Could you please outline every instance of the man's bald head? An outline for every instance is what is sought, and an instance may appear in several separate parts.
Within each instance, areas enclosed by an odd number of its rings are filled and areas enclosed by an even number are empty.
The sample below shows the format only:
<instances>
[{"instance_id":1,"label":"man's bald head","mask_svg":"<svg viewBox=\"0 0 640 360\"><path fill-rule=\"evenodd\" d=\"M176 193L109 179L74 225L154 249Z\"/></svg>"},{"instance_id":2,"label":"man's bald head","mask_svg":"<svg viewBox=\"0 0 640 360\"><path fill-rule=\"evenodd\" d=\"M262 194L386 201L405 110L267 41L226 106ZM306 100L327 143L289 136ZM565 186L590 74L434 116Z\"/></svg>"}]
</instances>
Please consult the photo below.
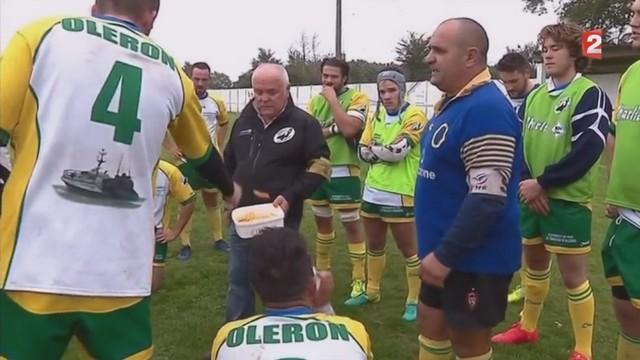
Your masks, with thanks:
<instances>
[{"instance_id":1,"label":"man's bald head","mask_svg":"<svg viewBox=\"0 0 640 360\"><path fill-rule=\"evenodd\" d=\"M488 56L489 44L489 39L486 31L482 25L473 19L464 17L454 18L445 21L439 26L454 26L456 29L455 33L459 46L467 48L477 48L481 58L486 66Z\"/></svg>"},{"instance_id":2,"label":"man's bald head","mask_svg":"<svg viewBox=\"0 0 640 360\"><path fill-rule=\"evenodd\" d=\"M289 98L289 78L286 70L282 65L269 63L265 63L258 66L253 72L251 80L254 96L253 105L262 118L267 121L272 121L283 111Z\"/></svg>"},{"instance_id":3,"label":"man's bald head","mask_svg":"<svg viewBox=\"0 0 640 360\"><path fill-rule=\"evenodd\" d=\"M283 66L279 64L269 63L265 63L259 65L253 72L251 77L252 85L257 81L274 81L279 83L285 88L289 86L289 78L288 74L286 70Z\"/></svg>"}]
</instances>

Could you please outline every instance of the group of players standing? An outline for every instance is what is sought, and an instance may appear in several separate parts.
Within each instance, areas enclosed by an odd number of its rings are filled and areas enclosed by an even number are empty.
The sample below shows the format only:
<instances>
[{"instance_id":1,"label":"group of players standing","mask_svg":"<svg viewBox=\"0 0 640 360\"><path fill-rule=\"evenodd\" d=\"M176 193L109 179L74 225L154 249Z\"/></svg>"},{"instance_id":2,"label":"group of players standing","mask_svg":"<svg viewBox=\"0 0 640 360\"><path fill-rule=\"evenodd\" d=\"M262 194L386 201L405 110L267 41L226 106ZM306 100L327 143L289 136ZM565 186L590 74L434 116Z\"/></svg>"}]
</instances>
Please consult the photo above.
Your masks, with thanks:
<instances>
[{"instance_id":1,"label":"group of players standing","mask_svg":"<svg viewBox=\"0 0 640 360\"><path fill-rule=\"evenodd\" d=\"M352 266L351 292L344 304L356 307L381 300L381 280L385 265L385 236L389 227L406 261L408 293L403 318L408 321L419 320L420 360L468 359L491 360L491 343L516 344L538 342L537 323L549 289L551 256L555 253L566 289L576 346L569 360L591 360L595 305L587 273L587 255L591 249L591 206L599 159L608 144L612 151L606 214L614 219L603 245L604 271L611 286L620 329L617 360L640 359L640 270L633 258L640 250L640 191L634 155L640 136L639 63L635 63L622 78L615 113L604 91L582 74L586 63L580 52L581 28L567 23L547 26L537 36L549 81L534 88L528 79L528 63L517 55L506 55L497 66L509 94L517 103L517 114L493 82L487 68L488 36L480 24L466 17L444 21L434 32L426 61L433 70L431 82L445 93L428 122L423 111L406 101L406 81L401 71L390 67L378 73L378 106L371 113L367 96L347 86L348 65L340 59L327 59L321 64L323 92L311 100L308 111L318 120L331 153L331 176L310 198L316 224L316 269L331 270L330 251L336 236L331 222L335 208L345 229ZM197 97L192 84L168 55L147 38L160 7L157 0L134 2L102 0L93 8L98 18L47 19L23 29L6 50L0 70L0 140L6 144L10 137L16 153L14 171L6 186L0 232L0 357L11 359L59 358L72 334L97 358L149 357L151 353L148 314L148 271L142 271L152 242L131 242L131 236L146 240L153 221L157 242L165 244L185 229L193 212L193 193L172 165L155 164L167 127L176 145L163 141L171 154L189 159L190 169L210 184L216 184L231 208L240 202L241 189L220 171L222 160L208 137L199 113L208 106L221 107L200 90ZM124 211L102 196L94 217L64 224L46 218L44 204L53 204L61 217L82 218L87 205L56 186L61 170L67 177L79 157L55 146L63 141L85 150L110 141L107 153L120 153L137 173L139 183L156 184L155 197L165 200L170 192L183 204L176 227L168 228L167 202L155 202L155 220L145 218L151 205L139 205L137 195ZM105 82L85 104L83 89L63 86L57 79L81 68L72 58L55 51L54 42L79 42L75 52L100 48L104 56L93 65L112 68ZM520 321L504 332L491 337L492 328L505 319L508 287L522 255L521 283L525 301ZM633 46L640 49L640 0L632 5ZM127 342L113 335L111 322L117 316L130 333ZM140 98L141 69L150 74L142 85L157 89ZM109 178L97 168L80 174L86 178ZM217 194L204 202L219 214ZM364 190L361 186L361 161L368 164ZM212 216L212 226L220 231L222 222L220 214ZM142 187L141 199L154 197L150 187ZM56 244L44 240L55 232L61 237ZM115 96L122 96L118 110L110 106ZM156 249L157 260L166 256L166 249ZM41 70L54 63L58 66L53 73ZM134 232L111 228L115 222ZM121 100L137 95L137 104ZM110 59L127 59L137 66ZM362 349L362 356L371 356L370 349ZM231 347L233 338L221 341ZM34 270L34 262L46 271Z\"/></svg>"}]
</instances>

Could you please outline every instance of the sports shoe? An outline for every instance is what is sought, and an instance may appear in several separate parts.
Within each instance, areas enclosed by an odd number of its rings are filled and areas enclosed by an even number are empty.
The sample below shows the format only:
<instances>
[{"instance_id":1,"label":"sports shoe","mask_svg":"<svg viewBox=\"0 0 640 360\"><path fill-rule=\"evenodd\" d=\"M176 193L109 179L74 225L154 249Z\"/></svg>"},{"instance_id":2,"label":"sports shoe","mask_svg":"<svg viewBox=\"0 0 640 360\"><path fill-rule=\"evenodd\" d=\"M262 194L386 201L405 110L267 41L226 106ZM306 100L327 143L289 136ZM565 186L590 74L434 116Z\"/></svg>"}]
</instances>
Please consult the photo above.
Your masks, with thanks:
<instances>
[{"instance_id":1,"label":"sports shoe","mask_svg":"<svg viewBox=\"0 0 640 360\"><path fill-rule=\"evenodd\" d=\"M361 280L352 280L354 281L350 284L352 289L350 295L351 298L355 298L363 294L365 294L366 289L365 285L365 281Z\"/></svg>"},{"instance_id":2,"label":"sports shoe","mask_svg":"<svg viewBox=\"0 0 640 360\"><path fill-rule=\"evenodd\" d=\"M569 360L591 360L589 357L583 354L576 351L574 351L569 358Z\"/></svg>"},{"instance_id":3,"label":"sports shoe","mask_svg":"<svg viewBox=\"0 0 640 360\"><path fill-rule=\"evenodd\" d=\"M228 253L230 252L230 247L228 243L224 240L223 239L219 239L219 240L214 241L213 245L214 249L221 252Z\"/></svg>"},{"instance_id":4,"label":"sports shoe","mask_svg":"<svg viewBox=\"0 0 640 360\"><path fill-rule=\"evenodd\" d=\"M494 335L491 339L492 342L499 344L513 345L522 344L536 343L539 339L539 334L537 330L531 332L521 329L520 323L516 323L509 329L501 333Z\"/></svg>"},{"instance_id":5,"label":"sports shoe","mask_svg":"<svg viewBox=\"0 0 640 360\"><path fill-rule=\"evenodd\" d=\"M350 299L345 300L344 304L348 306L360 306L364 305L368 303L376 303L380 301L380 297L379 295L373 299L369 299L365 292L357 296L349 298Z\"/></svg>"},{"instance_id":6,"label":"sports shoe","mask_svg":"<svg viewBox=\"0 0 640 360\"><path fill-rule=\"evenodd\" d=\"M524 299L524 290L519 284L508 296L508 302L511 303L515 303L520 301Z\"/></svg>"},{"instance_id":7,"label":"sports shoe","mask_svg":"<svg viewBox=\"0 0 640 360\"><path fill-rule=\"evenodd\" d=\"M417 304L416 304L409 303L405 305L405 309L404 313L402 317L405 321L410 322L412 322L416 320L417 316Z\"/></svg>"},{"instance_id":8,"label":"sports shoe","mask_svg":"<svg viewBox=\"0 0 640 360\"><path fill-rule=\"evenodd\" d=\"M177 259L183 261L188 261L191 256L191 247L189 246L183 246L180 250L177 256Z\"/></svg>"}]
</instances>

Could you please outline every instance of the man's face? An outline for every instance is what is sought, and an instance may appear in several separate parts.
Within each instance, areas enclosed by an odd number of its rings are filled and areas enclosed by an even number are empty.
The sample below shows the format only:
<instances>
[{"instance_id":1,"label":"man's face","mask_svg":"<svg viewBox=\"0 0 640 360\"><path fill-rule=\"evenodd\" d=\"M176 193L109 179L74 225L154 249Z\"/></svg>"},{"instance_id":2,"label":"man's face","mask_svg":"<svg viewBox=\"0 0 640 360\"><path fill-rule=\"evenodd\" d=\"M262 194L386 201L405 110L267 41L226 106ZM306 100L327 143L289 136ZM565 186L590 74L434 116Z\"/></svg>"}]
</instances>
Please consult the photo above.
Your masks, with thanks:
<instances>
[{"instance_id":1,"label":"man's face","mask_svg":"<svg viewBox=\"0 0 640 360\"><path fill-rule=\"evenodd\" d=\"M499 72L499 76L504 85L510 98L520 98L526 95L529 79L529 74L525 72L514 71L512 72Z\"/></svg>"},{"instance_id":2,"label":"man's face","mask_svg":"<svg viewBox=\"0 0 640 360\"><path fill-rule=\"evenodd\" d=\"M632 41L632 47L635 49L640 49L640 0L635 0L631 6L632 16L630 24L632 31L631 39Z\"/></svg>"},{"instance_id":3,"label":"man's face","mask_svg":"<svg viewBox=\"0 0 640 360\"><path fill-rule=\"evenodd\" d=\"M392 81L388 80L382 80L378 86L379 98L381 99L384 106L387 110L392 111L398 110L400 106L400 89L398 85Z\"/></svg>"},{"instance_id":4,"label":"man's face","mask_svg":"<svg viewBox=\"0 0 640 360\"><path fill-rule=\"evenodd\" d=\"M210 73L207 69L203 69L194 68L192 71L192 75L191 77L198 95L202 95L206 92L211 79Z\"/></svg>"},{"instance_id":5,"label":"man's face","mask_svg":"<svg viewBox=\"0 0 640 360\"><path fill-rule=\"evenodd\" d=\"M254 105L261 116L268 119L272 119L276 117L285 106L288 99L288 86L280 79L276 77L263 77L255 77L252 82L254 97Z\"/></svg>"},{"instance_id":6,"label":"man's face","mask_svg":"<svg viewBox=\"0 0 640 360\"><path fill-rule=\"evenodd\" d=\"M542 51L543 61L547 74L553 77L560 77L575 69L575 64L576 58L571 56L567 47L563 43L557 42L549 36L543 41Z\"/></svg>"},{"instance_id":7,"label":"man's face","mask_svg":"<svg viewBox=\"0 0 640 360\"><path fill-rule=\"evenodd\" d=\"M326 65L321 69L321 81L323 86L329 86L334 88L338 92L345 86L347 79L342 73L341 69L338 67Z\"/></svg>"},{"instance_id":8,"label":"man's face","mask_svg":"<svg viewBox=\"0 0 640 360\"><path fill-rule=\"evenodd\" d=\"M432 68L431 83L444 92L456 91L454 88L458 82L459 75L465 67L465 62L466 54L460 47L456 38L455 28L452 23L444 23L439 26L431 37L430 46L430 50L425 60L425 62Z\"/></svg>"}]
</instances>

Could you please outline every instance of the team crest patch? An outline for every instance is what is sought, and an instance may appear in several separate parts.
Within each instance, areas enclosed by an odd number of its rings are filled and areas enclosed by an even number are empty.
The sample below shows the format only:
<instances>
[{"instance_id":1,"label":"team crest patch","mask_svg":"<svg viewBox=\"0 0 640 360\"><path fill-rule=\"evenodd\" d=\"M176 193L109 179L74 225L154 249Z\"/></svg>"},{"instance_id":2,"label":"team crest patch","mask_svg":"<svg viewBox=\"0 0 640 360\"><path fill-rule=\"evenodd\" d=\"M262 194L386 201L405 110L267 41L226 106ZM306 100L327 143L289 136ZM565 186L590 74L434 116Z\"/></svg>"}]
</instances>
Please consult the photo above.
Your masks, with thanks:
<instances>
[{"instance_id":1,"label":"team crest patch","mask_svg":"<svg viewBox=\"0 0 640 360\"><path fill-rule=\"evenodd\" d=\"M563 98L558 104L554 110L556 114L558 114L562 112L566 109L567 109L570 104L571 100L570 98Z\"/></svg>"},{"instance_id":2,"label":"team crest patch","mask_svg":"<svg viewBox=\"0 0 640 360\"><path fill-rule=\"evenodd\" d=\"M280 144L283 143L290 141L295 135L295 129L292 127L287 127L280 130L274 135L273 139L274 143Z\"/></svg>"},{"instance_id":3,"label":"team crest patch","mask_svg":"<svg viewBox=\"0 0 640 360\"><path fill-rule=\"evenodd\" d=\"M479 299L479 295L475 288L473 288L467 293L466 298L467 305L470 311L474 311L476 308L478 304Z\"/></svg>"},{"instance_id":4,"label":"team crest patch","mask_svg":"<svg viewBox=\"0 0 640 360\"><path fill-rule=\"evenodd\" d=\"M564 127L559 123L552 128L552 132L554 135L554 136L558 137L563 135L565 131L564 132Z\"/></svg>"},{"instance_id":5,"label":"team crest patch","mask_svg":"<svg viewBox=\"0 0 640 360\"><path fill-rule=\"evenodd\" d=\"M446 139L446 136L448 132L448 124L445 123L440 126L433 134L431 144L433 148L438 148L443 144Z\"/></svg>"}]
</instances>

